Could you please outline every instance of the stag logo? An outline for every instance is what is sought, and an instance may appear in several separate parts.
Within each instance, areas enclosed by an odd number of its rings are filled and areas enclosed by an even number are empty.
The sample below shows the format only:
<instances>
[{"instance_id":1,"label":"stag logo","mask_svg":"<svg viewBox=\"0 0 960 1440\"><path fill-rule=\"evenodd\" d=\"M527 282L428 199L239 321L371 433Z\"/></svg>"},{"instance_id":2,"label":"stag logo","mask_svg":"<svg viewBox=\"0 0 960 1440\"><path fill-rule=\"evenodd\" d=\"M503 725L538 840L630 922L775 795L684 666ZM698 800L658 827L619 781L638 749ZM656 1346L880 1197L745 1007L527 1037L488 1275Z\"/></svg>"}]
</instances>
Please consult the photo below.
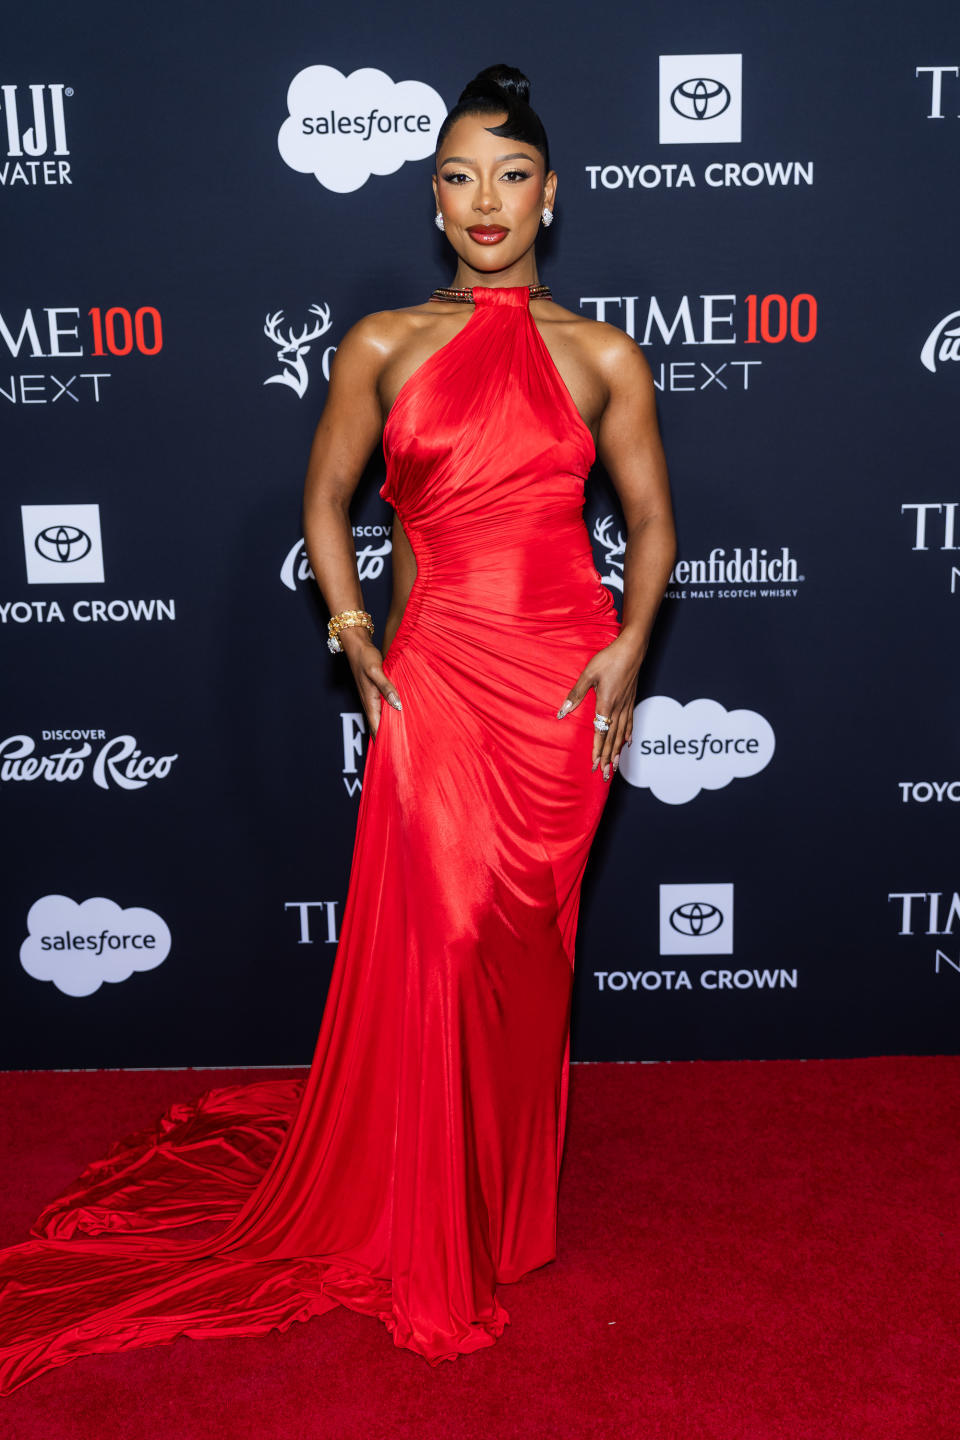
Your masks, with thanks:
<instances>
[{"instance_id":1,"label":"stag logo","mask_svg":"<svg viewBox=\"0 0 960 1440\"><path fill-rule=\"evenodd\" d=\"M311 342L326 334L331 327L330 306L310 305L309 313L320 318L311 329L309 320L299 335L295 334L291 325L286 336L281 333L279 327L284 318L282 310L266 317L264 333L277 347L277 360L286 368L266 379L264 385L275 383L286 385L295 391L299 398L303 398L309 383L309 377L304 357L311 350ZM330 346L324 350L322 364L324 378L329 379L329 360L336 347Z\"/></svg>"},{"instance_id":2,"label":"stag logo","mask_svg":"<svg viewBox=\"0 0 960 1440\"><path fill-rule=\"evenodd\" d=\"M593 530L593 539L605 548L606 553L605 562L608 572L601 576L602 583L623 593L623 576L626 541L618 528L615 541L612 535L614 520L613 515L609 515L595 522Z\"/></svg>"}]
</instances>

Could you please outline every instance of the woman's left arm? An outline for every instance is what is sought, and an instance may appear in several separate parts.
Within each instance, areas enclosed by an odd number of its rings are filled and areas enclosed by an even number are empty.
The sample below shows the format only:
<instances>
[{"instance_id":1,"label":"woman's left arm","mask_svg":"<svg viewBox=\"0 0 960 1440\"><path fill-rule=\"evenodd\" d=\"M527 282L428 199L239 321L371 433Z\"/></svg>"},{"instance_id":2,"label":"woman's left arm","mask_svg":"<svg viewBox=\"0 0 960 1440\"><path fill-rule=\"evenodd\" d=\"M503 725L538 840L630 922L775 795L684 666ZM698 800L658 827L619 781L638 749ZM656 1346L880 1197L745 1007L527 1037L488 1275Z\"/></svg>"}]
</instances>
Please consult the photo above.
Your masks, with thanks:
<instances>
[{"instance_id":1,"label":"woman's left arm","mask_svg":"<svg viewBox=\"0 0 960 1440\"><path fill-rule=\"evenodd\" d=\"M607 397L598 425L597 454L616 489L627 526L622 627L617 639L593 656L558 712L561 719L595 687L597 712L610 718L609 731L594 733L593 770L600 766L606 781L617 767L622 746L631 740L638 673L648 647L653 626L676 556L676 539L668 476L656 415L654 383L648 362L637 344L623 332L606 324L591 327L592 357L606 388Z\"/></svg>"}]
</instances>

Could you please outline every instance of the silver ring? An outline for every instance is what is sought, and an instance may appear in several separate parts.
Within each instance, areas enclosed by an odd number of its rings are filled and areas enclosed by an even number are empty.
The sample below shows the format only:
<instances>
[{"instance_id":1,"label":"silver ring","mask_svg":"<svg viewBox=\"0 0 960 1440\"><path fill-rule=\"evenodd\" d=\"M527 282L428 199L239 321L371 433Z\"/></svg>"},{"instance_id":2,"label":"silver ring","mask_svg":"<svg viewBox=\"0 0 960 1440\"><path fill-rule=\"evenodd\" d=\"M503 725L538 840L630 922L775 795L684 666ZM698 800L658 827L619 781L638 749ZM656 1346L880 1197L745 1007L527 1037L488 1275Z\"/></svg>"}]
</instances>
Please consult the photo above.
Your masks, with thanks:
<instances>
[{"instance_id":1,"label":"silver ring","mask_svg":"<svg viewBox=\"0 0 960 1440\"><path fill-rule=\"evenodd\" d=\"M593 723L595 730L602 733L610 730L610 719L598 713L595 716Z\"/></svg>"}]
</instances>

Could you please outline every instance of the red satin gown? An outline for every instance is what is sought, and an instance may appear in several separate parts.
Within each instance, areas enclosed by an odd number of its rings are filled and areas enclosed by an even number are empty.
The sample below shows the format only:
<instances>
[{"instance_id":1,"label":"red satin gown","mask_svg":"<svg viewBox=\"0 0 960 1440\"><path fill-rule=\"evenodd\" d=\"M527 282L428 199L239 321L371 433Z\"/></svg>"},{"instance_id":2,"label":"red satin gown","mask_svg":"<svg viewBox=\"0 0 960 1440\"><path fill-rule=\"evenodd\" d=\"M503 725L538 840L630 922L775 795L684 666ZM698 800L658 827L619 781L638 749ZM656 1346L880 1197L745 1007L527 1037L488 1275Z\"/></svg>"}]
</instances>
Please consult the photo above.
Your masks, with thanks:
<instances>
[{"instance_id":1,"label":"red satin gown","mask_svg":"<svg viewBox=\"0 0 960 1440\"><path fill-rule=\"evenodd\" d=\"M435 1363L493 1344L510 1319L496 1290L556 1258L558 1181L565 1126L574 945L582 874L609 787L591 767L593 695L560 722L556 711L589 657L620 632L614 605L594 566L581 505L595 446L530 315L527 288L478 288L465 326L407 379L384 427L386 478L381 493L396 509L416 555L417 577L385 667L402 697L402 714L386 706L368 755L341 938L312 1065L306 1077L213 1089L118 1143L43 1211L26 1242L0 1252L0 1394L78 1356L193 1338L259 1335L344 1305L382 1320L394 1341Z\"/></svg>"}]
</instances>

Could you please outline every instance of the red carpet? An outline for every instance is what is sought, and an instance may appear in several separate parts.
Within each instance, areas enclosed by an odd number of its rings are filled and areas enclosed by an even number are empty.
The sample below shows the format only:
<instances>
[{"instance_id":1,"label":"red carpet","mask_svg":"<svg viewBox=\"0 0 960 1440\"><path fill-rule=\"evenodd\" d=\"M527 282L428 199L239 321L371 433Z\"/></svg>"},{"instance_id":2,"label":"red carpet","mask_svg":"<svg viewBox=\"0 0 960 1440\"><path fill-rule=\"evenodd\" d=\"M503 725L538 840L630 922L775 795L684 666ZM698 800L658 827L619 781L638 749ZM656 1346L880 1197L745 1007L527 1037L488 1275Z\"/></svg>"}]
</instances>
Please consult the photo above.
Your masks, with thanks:
<instances>
[{"instance_id":1,"label":"red carpet","mask_svg":"<svg viewBox=\"0 0 960 1440\"><path fill-rule=\"evenodd\" d=\"M960 1057L898 1057L836 1061L710 1062L573 1066L557 1261L502 1291L513 1321L496 1345L435 1369L391 1345L380 1324L345 1309L259 1340L194 1341L75 1361L0 1401L0 1435L18 1440L409 1440L581 1440L949 1440L960 1438ZM48 1200L122 1135L144 1126L174 1102L222 1084L301 1071L0 1072L0 1150L5 1160L0 1212L0 1245L18 1242Z\"/></svg>"}]
</instances>

